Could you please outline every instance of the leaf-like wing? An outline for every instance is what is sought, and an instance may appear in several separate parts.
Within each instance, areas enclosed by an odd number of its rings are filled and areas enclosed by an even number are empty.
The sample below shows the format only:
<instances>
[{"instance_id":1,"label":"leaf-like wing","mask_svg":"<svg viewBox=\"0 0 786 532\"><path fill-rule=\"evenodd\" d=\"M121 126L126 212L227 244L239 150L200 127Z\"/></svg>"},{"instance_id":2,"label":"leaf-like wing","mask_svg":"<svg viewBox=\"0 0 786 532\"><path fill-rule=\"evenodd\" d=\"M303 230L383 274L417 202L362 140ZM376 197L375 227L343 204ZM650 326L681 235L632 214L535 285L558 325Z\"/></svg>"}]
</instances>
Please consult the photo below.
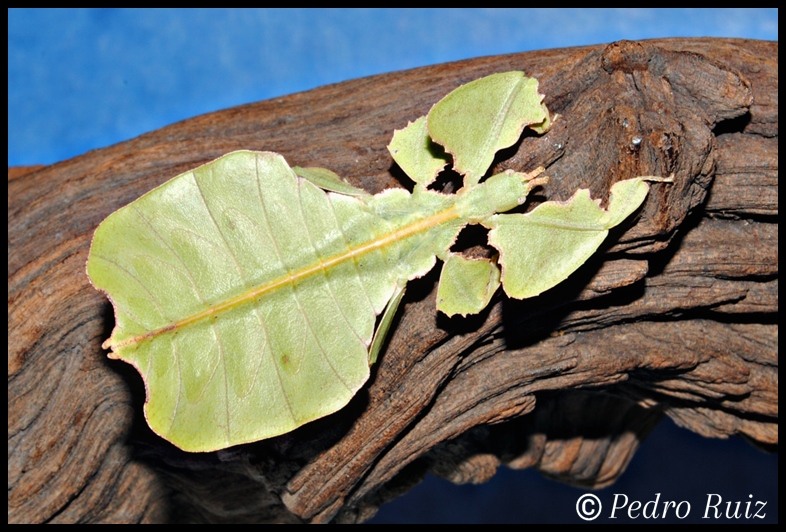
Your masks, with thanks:
<instances>
[{"instance_id":1,"label":"leaf-like wing","mask_svg":"<svg viewBox=\"0 0 786 532\"><path fill-rule=\"evenodd\" d=\"M113 350L112 356L133 364L145 379L148 396L144 411L152 430L187 451L208 451L278 435L342 408L369 377L369 351L377 316L408 280L426 273L450 246L465 223L454 206L456 197L426 191L413 195L401 189L389 190L368 199L326 192L305 179L298 178L279 154L236 151L169 181L108 217L97 229L88 259L88 273L93 284L109 296L115 308L116 326L105 346Z\"/></svg>"},{"instance_id":2,"label":"leaf-like wing","mask_svg":"<svg viewBox=\"0 0 786 532\"><path fill-rule=\"evenodd\" d=\"M608 210L603 210L597 201L590 200L589 190L580 189L566 202L549 202L542 204L528 214L499 214L492 216L483 224L490 229L489 243L500 251L499 261L502 266L502 284L507 296L520 299L533 297L557 285L582 265L597 250L608 234L608 230L622 222L640 206L646 197L649 187L640 177L615 183L612 187Z\"/></svg>"},{"instance_id":3,"label":"leaf-like wing","mask_svg":"<svg viewBox=\"0 0 786 532\"><path fill-rule=\"evenodd\" d=\"M306 179L324 190L346 195L368 199L370 194L349 184L336 174L330 170L318 167L311 167L305 168L297 166L292 168L297 176Z\"/></svg>"},{"instance_id":4,"label":"leaf-like wing","mask_svg":"<svg viewBox=\"0 0 786 532\"><path fill-rule=\"evenodd\" d=\"M394 131L394 135L388 147L389 152L395 161L416 184L424 188L433 182L439 173L448 164L448 157L443 148L431 140L427 127L427 117L424 116L408 124L406 128Z\"/></svg>"},{"instance_id":5,"label":"leaf-like wing","mask_svg":"<svg viewBox=\"0 0 786 532\"><path fill-rule=\"evenodd\" d=\"M493 261L486 259L470 259L454 253L450 253L445 260L440 278L437 297L437 309L450 317L456 314L466 315L478 313L486 307L500 284L500 270Z\"/></svg>"},{"instance_id":6,"label":"leaf-like wing","mask_svg":"<svg viewBox=\"0 0 786 532\"><path fill-rule=\"evenodd\" d=\"M537 92L538 84L536 79L526 77L523 72L514 71L491 75L460 86L436 104L428 114L428 130L433 141L442 145L453 157L453 166L456 171L465 175L465 186L471 186L479 182L490 166L497 151L510 146L517 142L526 126L538 126L538 132L544 132L548 127L548 112L543 102L543 96Z\"/></svg>"}]
</instances>

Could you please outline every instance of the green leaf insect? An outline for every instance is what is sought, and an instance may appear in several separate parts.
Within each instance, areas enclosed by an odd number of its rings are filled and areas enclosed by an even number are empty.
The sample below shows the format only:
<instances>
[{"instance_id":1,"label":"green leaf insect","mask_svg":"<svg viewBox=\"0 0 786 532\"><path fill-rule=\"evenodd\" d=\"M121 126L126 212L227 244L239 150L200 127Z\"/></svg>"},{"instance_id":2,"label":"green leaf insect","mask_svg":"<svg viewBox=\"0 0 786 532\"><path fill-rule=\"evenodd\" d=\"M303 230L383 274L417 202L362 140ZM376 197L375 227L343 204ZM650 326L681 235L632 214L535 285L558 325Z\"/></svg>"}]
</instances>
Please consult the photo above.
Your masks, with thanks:
<instances>
[{"instance_id":1,"label":"green leaf insect","mask_svg":"<svg viewBox=\"0 0 786 532\"><path fill-rule=\"evenodd\" d=\"M438 309L448 315L477 313L487 306L500 284L511 298L533 297L564 280L593 254L609 232L639 207L649 190L643 177L615 183L606 211L582 189L565 203L546 202L527 214L502 214L523 203L532 188L545 182L541 168L529 173L506 171L482 180L498 150L516 143L525 126L541 133L549 128L549 117L535 80L519 72L505 72L480 79L456 89L433 107L429 114L395 133L388 150L416 184L413 192L392 188L373 196L348 184L326 169L290 167L280 154L238 150L178 176L110 215L96 230L86 268L93 286L106 293L114 306L116 325L105 345L113 357L134 365L146 383L145 417L153 431L185 451L206 452L280 435L343 408L367 380L408 282L429 272L440 258L444 263L438 289ZM450 250L461 230L471 223L489 228L489 244L500 252L493 259L471 259ZM454 195L427 188L448 162L465 177L465 186Z\"/></svg>"}]
</instances>

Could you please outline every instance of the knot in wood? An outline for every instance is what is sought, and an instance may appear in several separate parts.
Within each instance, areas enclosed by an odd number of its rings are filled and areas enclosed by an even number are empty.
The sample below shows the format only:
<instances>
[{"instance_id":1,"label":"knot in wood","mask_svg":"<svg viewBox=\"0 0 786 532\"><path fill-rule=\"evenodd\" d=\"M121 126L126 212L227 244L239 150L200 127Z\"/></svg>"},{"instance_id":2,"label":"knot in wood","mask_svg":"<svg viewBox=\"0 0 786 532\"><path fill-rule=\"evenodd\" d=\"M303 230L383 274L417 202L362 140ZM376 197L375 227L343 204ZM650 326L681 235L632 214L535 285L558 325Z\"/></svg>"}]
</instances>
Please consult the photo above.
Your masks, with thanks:
<instances>
[{"instance_id":1,"label":"knot in wood","mask_svg":"<svg viewBox=\"0 0 786 532\"><path fill-rule=\"evenodd\" d=\"M638 70L647 70L649 61L649 56L643 46L637 42L631 41L623 40L609 44L604 51L601 58L601 64L603 69L609 73L619 70L629 73Z\"/></svg>"}]
</instances>

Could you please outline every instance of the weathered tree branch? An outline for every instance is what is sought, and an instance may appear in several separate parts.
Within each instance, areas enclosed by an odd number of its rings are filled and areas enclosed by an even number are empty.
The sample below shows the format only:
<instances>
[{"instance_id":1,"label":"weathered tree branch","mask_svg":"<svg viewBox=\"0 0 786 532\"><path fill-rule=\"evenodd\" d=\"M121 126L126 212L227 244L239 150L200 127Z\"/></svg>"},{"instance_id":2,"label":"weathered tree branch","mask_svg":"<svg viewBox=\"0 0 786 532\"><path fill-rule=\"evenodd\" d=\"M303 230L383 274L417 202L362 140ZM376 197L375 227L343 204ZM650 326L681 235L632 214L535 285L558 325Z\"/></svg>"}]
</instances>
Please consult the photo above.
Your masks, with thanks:
<instances>
[{"instance_id":1,"label":"weathered tree branch","mask_svg":"<svg viewBox=\"0 0 786 532\"><path fill-rule=\"evenodd\" d=\"M427 469L457 482L486 480L503 461L513 467L534 467L555 478L587 486L604 486L616 480L643 439L665 413L682 426L711 438L739 434L766 448L778 443L777 287L778 43L721 39L665 39L482 58L362 79L201 116L55 165L9 172L9 341L8 370L9 522L150 521L357 521L369 518L380 504L416 482ZM110 304L88 284L84 267L93 230L108 214L176 174L239 148L281 152L291 164L325 166L372 192L399 185L401 174L384 149L394 130L427 112L433 103L461 83L504 70L523 70L539 79L550 110L561 115L547 136L528 136L498 157L496 167L526 171L543 164L551 178L540 197L564 199L579 187L590 187L594 196L604 196L612 182L637 175L674 175L674 185L655 185L637 219L610 239L610 247L561 286L533 300L518 302L500 297L480 317L448 319L434 312L434 275L412 283L387 347L368 384L346 409L285 436L216 453L185 454L150 433L142 419L143 385L131 367L108 360L99 346L114 326Z\"/></svg>"}]
</instances>

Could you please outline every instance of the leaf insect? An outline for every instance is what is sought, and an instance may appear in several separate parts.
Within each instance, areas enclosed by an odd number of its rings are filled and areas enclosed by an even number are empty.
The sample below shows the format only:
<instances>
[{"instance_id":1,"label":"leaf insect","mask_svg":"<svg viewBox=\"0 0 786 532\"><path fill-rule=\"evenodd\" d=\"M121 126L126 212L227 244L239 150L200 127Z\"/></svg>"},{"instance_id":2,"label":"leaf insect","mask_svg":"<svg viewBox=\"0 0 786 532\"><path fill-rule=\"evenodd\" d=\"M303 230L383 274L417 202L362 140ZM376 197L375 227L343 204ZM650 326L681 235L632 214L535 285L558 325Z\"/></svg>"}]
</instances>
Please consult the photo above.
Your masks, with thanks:
<instances>
[{"instance_id":1,"label":"leaf insect","mask_svg":"<svg viewBox=\"0 0 786 532\"><path fill-rule=\"evenodd\" d=\"M546 181L542 167L528 173L505 171L483 180L496 152L517 142L525 126L543 134L551 122L536 80L518 72L504 72L476 80L449 93L424 116L395 133L388 149L396 162L415 182L414 190L389 189L372 196L325 169L290 167L280 154L238 150L178 176L110 215L96 230L86 267L90 281L112 301L117 325L103 347L112 350L109 356L133 364L146 382L145 416L152 430L185 451L206 452L280 435L343 408L367 380L409 281L428 273L439 259L444 262L439 283L437 309L447 315L474 314L485 308L500 285L508 296L521 299L535 296L563 281L595 252L610 230L639 208L649 189L644 177L615 183L607 210L581 189L567 202L545 202L527 214L504 214L524 202L530 190ZM489 244L500 253L492 259L471 259L450 250L460 231L472 223L489 228ZM453 195L428 188L448 163L464 177L464 186Z\"/></svg>"}]
</instances>

